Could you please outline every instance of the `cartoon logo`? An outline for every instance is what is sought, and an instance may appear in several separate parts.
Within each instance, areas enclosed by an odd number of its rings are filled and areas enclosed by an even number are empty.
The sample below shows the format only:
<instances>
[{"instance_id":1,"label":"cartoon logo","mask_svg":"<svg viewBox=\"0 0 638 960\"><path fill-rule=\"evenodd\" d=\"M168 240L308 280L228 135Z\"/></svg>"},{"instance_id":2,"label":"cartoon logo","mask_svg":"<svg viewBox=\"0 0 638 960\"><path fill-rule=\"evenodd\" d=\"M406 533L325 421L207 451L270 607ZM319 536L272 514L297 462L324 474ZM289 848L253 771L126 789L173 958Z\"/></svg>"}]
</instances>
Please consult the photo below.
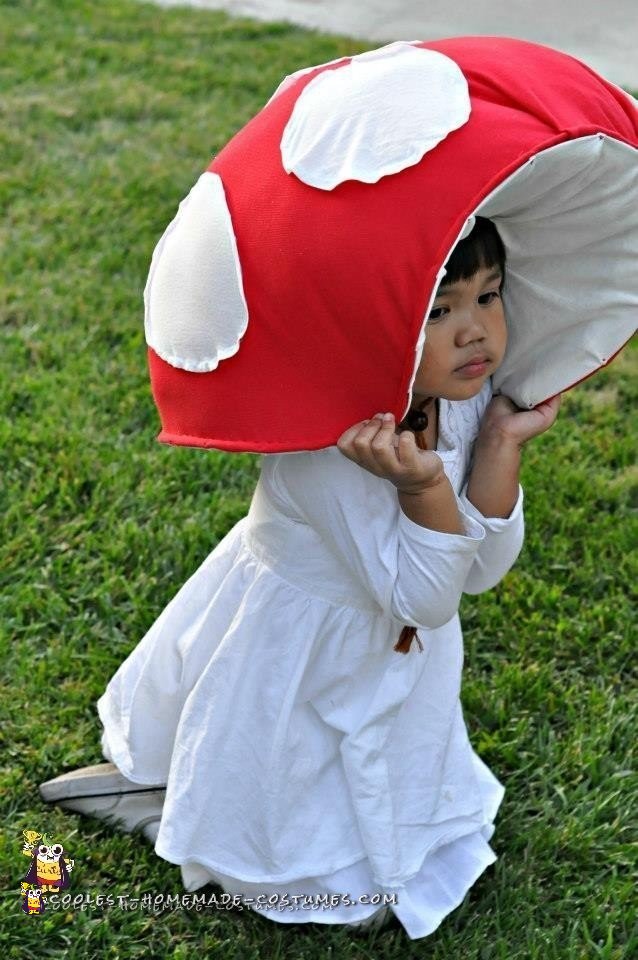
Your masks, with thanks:
<instances>
[{"instance_id":1,"label":"cartoon logo","mask_svg":"<svg viewBox=\"0 0 638 960\"><path fill-rule=\"evenodd\" d=\"M23 830L24 842L22 853L31 858L30 866L21 883L22 909L25 914L43 913L45 909L46 899L50 893L56 893L70 886L70 874L75 862L66 856L63 845L57 842L50 842L46 834Z\"/></svg>"}]
</instances>

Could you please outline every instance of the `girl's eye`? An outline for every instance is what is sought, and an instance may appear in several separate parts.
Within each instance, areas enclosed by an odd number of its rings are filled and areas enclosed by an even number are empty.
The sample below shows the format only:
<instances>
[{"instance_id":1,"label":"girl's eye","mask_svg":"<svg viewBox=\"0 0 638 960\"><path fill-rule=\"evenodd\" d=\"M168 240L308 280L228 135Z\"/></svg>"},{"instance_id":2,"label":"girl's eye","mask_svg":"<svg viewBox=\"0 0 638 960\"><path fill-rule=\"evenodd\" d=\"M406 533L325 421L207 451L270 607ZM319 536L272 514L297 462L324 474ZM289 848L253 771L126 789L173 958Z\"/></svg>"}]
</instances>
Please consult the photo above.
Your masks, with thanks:
<instances>
[{"instance_id":1,"label":"girl's eye","mask_svg":"<svg viewBox=\"0 0 638 960\"><path fill-rule=\"evenodd\" d=\"M430 313L428 319L429 322L438 320L442 318L442 312L448 309L444 307L439 307L433 309ZM489 298L493 297L500 298L500 291L490 291L479 296L479 303L486 297ZM489 299L485 305L488 305L494 301Z\"/></svg>"},{"instance_id":2,"label":"girl's eye","mask_svg":"<svg viewBox=\"0 0 638 960\"><path fill-rule=\"evenodd\" d=\"M500 297L500 295L499 291L491 291L489 292L484 294L479 297L479 300L481 300L481 297L490 297L494 296L498 298ZM490 301L488 302L492 302L494 301Z\"/></svg>"}]
</instances>

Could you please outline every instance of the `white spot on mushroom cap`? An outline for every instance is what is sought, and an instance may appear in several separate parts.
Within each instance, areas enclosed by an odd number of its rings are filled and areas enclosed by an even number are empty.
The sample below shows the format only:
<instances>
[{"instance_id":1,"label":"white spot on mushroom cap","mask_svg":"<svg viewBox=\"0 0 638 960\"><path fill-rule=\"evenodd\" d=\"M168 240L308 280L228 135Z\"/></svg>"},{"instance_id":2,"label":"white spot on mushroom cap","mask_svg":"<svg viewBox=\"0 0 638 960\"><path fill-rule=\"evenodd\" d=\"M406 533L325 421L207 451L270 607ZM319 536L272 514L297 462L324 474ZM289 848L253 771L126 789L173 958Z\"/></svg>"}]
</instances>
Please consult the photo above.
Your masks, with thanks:
<instances>
[{"instance_id":1,"label":"white spot on mushroom cap","mask_svg":"<svg viewBox=\"0 0 638 960\"><path fill-rule=\"evenodd\" d=\"M291 74L285 76L267 102L266 106L279 95L291 86L300 77L322 66L328 66L350 58L346 56L342 56L332 60L298 69ZM374 50L365 52L354 56L354 59L363 59L368 58L392 47L411 45L420 41L411 41L399 40L385 45Z\"/></svg>"},{"instance_id":2,"label":"white spot on mushroom cap","mask_svg":"<svg viewBox=\"0 0 638 960\"><path fill-rule=\"evenodd\" d=\"M452 60L439 52L414 46L407 41L399 41L359 55L342 67L323 72L312 79L299 95L282 136L281 153L284 169L310 186L328 190L349 179L375 184L382 176L398 172L416 163L447 136L467 122L472 111L467 82L459 66Z\"/></svg>"},{"instance_id":3,"label":"white spot on mushroom cap","mask_svg":"<svg viewBox=\"0 0 638 960\"><path fill-rule=\"evenodd\" d=\"M174 367L195 372L205 372L215 369L221 361L237 353L248 324L248 311L244 293L236 239L221 179L217 174L208 171L202 174L189 193L181 202L177 213L155 248L144 293L146 341L159 356Z\"/></svg>"}]
</instances>

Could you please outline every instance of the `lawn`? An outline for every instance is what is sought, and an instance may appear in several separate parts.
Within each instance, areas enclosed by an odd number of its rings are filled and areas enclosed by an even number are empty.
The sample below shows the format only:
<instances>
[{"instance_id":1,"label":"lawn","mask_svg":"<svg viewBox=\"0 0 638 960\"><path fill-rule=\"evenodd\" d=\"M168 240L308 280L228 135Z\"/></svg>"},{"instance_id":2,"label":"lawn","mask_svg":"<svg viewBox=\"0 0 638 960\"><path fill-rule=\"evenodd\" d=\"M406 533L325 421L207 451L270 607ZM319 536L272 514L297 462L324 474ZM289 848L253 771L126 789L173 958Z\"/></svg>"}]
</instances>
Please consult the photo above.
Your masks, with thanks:
<instances>
[{"instance_id":1,"label":"lawn","mask_svg":"<svg viewBox=\"0 0 638 960\"><path fill-rule=\"evenodd\" d=\"M410 942L398 924L365 938L318 926L286 928L246 910L164 913L112 908L67 909L27 919L20 910L19 886L29 861L21 854L22 830L36 829L61 841L75 861L72 893L136 897L146 892L183 894L179 868L157 857L148 841L41 803L36 785L65 770L101 761L96 700L116 669L181 585L247 509L258 472L258 456L162 446L147 373L142 294L153 248L183 198L216 151L264 104L285 73L375 46L279 24L264 24L193 9L162 9L143 2L0 1L5 53L0 68L2 241L0 305L0 492L1 792L3 821L0 945L6 958L259 958L361 957L502 960L618 960L638 955L635 909L637 797L634 750L636 733L635 612L638 470L635 463L638 350L634 343L600 373L565 395L557 426L525 448L522 477L526 500L526 543L516 566L496 589L461 603L466 645L463 703L472 744L507 788L491 843L498 858L432 936Z\"/></svg>"}]
</instances>

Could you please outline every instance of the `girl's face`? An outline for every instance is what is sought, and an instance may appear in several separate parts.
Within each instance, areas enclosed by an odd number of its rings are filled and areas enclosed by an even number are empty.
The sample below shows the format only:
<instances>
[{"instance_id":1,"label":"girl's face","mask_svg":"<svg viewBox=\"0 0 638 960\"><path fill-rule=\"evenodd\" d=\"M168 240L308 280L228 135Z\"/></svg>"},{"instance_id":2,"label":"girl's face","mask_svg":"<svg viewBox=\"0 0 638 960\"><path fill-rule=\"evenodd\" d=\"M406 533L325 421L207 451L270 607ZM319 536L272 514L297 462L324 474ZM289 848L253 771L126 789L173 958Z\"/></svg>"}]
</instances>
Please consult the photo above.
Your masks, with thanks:
<instances>
[{"instance_id":1,"label":"girl's face","mask_svg":"<svg viewBox=\"0 0 638 960\"><path fill-rule=\"evenodd\" d=\"M426 340L412 390L413 401L417 403L427 397L440 397L451 400L467 399L478 394L487 378L492 375L503 360L507 342L507 329L500 289L502 274L498 266L480 269L470 280L460 280L453 284L439 288L426 325ZM472 360L474 365L466 366Z\"/></svg>"}]
</instances>

